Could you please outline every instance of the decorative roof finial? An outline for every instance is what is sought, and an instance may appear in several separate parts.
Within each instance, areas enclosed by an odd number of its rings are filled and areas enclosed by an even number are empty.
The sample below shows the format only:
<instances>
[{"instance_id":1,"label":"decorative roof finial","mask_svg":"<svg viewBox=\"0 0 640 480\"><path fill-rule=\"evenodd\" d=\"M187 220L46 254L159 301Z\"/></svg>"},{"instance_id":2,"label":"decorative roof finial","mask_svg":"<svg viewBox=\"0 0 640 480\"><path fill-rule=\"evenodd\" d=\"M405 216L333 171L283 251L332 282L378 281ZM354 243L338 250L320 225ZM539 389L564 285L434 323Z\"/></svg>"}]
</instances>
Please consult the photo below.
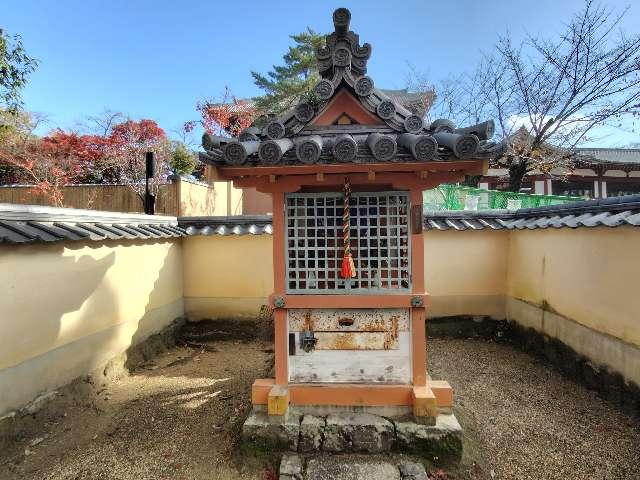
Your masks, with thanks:
<instances>
[{"instance_id":1,"label":"decorative roof finial","mask_svg":"<svg viewBox=\"0 0 640 480\"><path fill-rule=\"evenodd\" d=\"M349 30L351 15L350 11L345 8L338 8L333 13L333 19L335 31L326 36L326 45L322 46L316 50L316 56L318 63L318 68L322 77L326 79L331 79L335 77L336 69L340 72L347 71L352 71L355 76L366 75L367 61L371 54L371 46L367 43L360 45L358 35ZM323 85L322 90L329 92Z\"/></svg>"},{"instance_id":2,"label":"decorative roof finial","mask_svg":"<svg viewBox=\"0 0 640 480\"><path fill-rule=\"evenodd\" d=\"M337 8L333 13L333 20L336 34L341 37L346 35L349 29L349 25L351 17L350 11L346 8Z\"/></svg>"}]
</instances>

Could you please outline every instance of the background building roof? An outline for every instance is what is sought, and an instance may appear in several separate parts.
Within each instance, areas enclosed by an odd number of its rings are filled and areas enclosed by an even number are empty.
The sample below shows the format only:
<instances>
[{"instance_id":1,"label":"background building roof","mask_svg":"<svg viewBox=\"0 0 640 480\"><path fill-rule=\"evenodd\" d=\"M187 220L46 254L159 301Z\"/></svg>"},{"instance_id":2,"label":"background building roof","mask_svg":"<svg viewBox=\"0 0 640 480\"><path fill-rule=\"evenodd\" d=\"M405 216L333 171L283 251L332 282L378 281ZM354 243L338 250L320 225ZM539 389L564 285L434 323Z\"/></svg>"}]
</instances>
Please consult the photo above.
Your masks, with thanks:
<instances>
[{"instance_id":1,"label":"background building roof","mask_svg":"<svg viewBox=\"0 0 640 480\"><path fill-rule=\"evenodd\" d=\"M618 163L635 163L640 164L640 148L577 148L576 150L578 154L586 160L591 162Z\"/></svg>"}]
</instances>

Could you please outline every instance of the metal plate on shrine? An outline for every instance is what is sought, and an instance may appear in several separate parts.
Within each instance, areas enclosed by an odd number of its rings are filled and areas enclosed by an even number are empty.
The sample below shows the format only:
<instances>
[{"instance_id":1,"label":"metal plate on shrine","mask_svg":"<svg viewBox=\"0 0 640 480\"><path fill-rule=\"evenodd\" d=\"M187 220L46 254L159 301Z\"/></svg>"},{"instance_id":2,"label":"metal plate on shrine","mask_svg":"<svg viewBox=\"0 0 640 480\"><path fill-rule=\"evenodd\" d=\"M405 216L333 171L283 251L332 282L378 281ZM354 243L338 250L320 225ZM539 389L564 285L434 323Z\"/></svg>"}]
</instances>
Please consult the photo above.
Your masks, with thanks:
<instances>
[{"instance_id":1,"label":"metal plate on shrine","mask_svg":"<svg viewBox=\"0 0 640 480\"><path fill-rule=\"evenodd\" d=\"M316 332L314 337L318 340L315 346L315 350L389 350L398 348L398 342L397 335L390 332Z\"/></svg>"},{"instance_id":2,"label":"metal plate on shrine","mask_svg":"<svg viewBox=\"0 0 640 480\"><path fill-rule=\"evenodd\" d=\"M409 332L409 309L290 309L288 313L288 324L289 332L297 332L312 331L316 339L315 350L391 350L399 348L398 338L400 332Z\"/></svg>"},{"instance_id":3,"label":"metal plate on shrine","mask_svg":"<svg viewBox=\"0 0 640 480\"><path fill-rule=\"evenodd\" d=\"M302 331L306 330L321 331L347 331L381 332L390 331L395 323L397 331L409 331L409 310L400 308L396 309L374 309L292 309L288 310L289 331Z\"/></svg>"}]
</instances>

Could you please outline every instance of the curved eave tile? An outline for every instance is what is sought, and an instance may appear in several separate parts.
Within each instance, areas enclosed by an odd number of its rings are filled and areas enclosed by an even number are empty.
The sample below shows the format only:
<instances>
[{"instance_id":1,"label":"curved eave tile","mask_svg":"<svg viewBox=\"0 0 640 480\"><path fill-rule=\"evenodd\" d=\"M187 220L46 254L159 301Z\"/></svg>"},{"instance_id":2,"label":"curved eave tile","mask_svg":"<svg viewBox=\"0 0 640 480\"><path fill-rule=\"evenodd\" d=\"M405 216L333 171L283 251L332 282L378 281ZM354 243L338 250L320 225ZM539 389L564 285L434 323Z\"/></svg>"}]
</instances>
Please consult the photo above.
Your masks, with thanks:
<instances>
[{"instance_id":1,"label":"curved eave tile","mask_svg":"<svg viewBox=\"0 0 640 480\"><path fill-rule=\"evenodd\" d=\"M271 224L262 225L258 224L234 224L231 222L224 224L197 226L188 226L185 231L187 235L192 236L202 235L209 236L215 235L220 236L235 236L272 234L272 228Z\"/></svg>"},{"instance_id":2,"label":"curved eave tile","mask_svg":"<svg viewBox=\"0 0 640 480\"><path fill-rule=\"evenodd\" d=\"M50 243L64 241L81 241L125 240L142 239L140 240L175 238L187 235L184 230L174 226L149 224L115 224L71 222L50 222L30 221L0 220L0 243L21 244L43 242Z\"/></svg>"}]
</instances>

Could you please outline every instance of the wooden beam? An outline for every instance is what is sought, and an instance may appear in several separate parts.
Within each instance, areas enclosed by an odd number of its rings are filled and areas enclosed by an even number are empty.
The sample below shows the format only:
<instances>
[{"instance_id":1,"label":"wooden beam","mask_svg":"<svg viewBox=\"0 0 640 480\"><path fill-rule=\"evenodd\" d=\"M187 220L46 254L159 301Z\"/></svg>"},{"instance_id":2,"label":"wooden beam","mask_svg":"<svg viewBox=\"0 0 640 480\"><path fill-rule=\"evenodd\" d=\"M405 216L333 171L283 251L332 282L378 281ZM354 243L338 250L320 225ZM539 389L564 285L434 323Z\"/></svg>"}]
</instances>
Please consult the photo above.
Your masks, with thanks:
<instances>
[{"instance_id":1,"label":"wooden beam","mask_svg":"<svg viewBox=\"0 0 640 480\"><path fill-rule=\"evenodd\" d=\"M344 384L343 384L290 384L289 388L290 398L290 404L294 406L315 405L354 406L412 406L413 402L412 393L413 386L407 385Z\"/></svg>"},{"instance_id":2,"label":"wooden beam","mask_svg":"<svg viewBox=\"0 0 640 480\"><path fill-rule=\"evenodd\" d=\"M428 380L427 385L432 391L436 398L438 407L443 408L449 408L453 406L453 389L447 381L439 380Z\"/></svg>"},{"instance_id":3,"label":"wooden beam","mask_svg":"<svg viewBox=\"0 0 640 480\"><path fill-rule=\"evenodd\" d=\"M284 193L277 192L272 195L273 214L272 218L273 234L273 249L272 253L273 259L274 283L275 291L284 291L285 287L285 261L284 257L285 251L285 217L284 212L285 206ZM275 333L274 340L276 384L285 386L288 381L288 358L287 325L286 312L280 309L274 312L274 327Z\"/></svg>"},{"instance_id":4,"label":"wooden beam","mask_svg":"<svg viewBox=\"0 0 640 480\"><path fill-rule=\"evenodd\" d=\"M335 405L339 402L344 405L356 405L371 404L375 406L379 401L382 406L391 405L412 406L414 402L414 385L356 384L288 384L290 405L303 405L308 401L318 403L308 403L312 405ZM438 408L446 410L451 408L453 404L453 390L447 381L428 380L425 385L429 388L435 397ZM269 394L275 383L274 379L256 379L252 386L252 405L268 405ZM340 398L335 399L331 396L335 393L340 394Z\"/></svg>"},{"instance_id":5,"label":"wooden beam","mask_svg":"<svg viewBox=\"0 0 640 480\"><path fill-rule=\"evenodd\" d=\"M425 385L427 380L427 362L425 322L425 308L411 308L411 325L412 347L411 357L412 363L413 385L418 386Z\"/></svg>"},{"instance_id":6,"label":"wooden beam","mask_svg":"<svg viewBox=\"0 0 640 480\"><path fill-rule=\"evenodd\" d=\"M276 292L269 297L269 303L271 307L275 308L274 301L274 297L280 297L284 299L285 305L284 309L276 308L276 312L286 309L301 308L370 308L372 304L377 308L411 308L411 299L416 296L421 297L424 305L428 305L429 295L424 292L420 293L393 295L288 295Z\"/></svg>"},{"instance_id":7,"label":"wooden beam","mask_svg":"<svg viewBox=\"0 0 640 480\"><path fill-rule=\"evenodd\" d=\"M286 310L280 309L276 309L274 312L274 356L275 368L276 384L281 385L286 385L288 382L288 346L287 319Z\"/></svg>"},{"instance_id":8,"label":"wooden beam","mask_svg":"<svg viewBox=\"0 0 640 480\"><path fill-rule=\"evenodd\" d=\"M276 183L270 183L268 178L258 177L250 177L235 179L233 181L236 188L255 188L259 191L265 193L283 192L283 193L299 191L302 187L327 186L342 186L347 176L353 186L362 185L371 185L367 173L343 174L325 174L322 181L318 181L317 173L308 175L278 177ZM422 190L433 188L442 183L450 183L462 180L466 174L471 172L457 171L455 172L437 172L429 173L426 178L420 178L411 172L388 172L376 173L376 184L388 184L399 190Z\"/></svg>"},{"instance_id":9,"label":"wooden beam","mask_svg":"<svg viewBox=\"0 0 640 480\"><path fill-rule=\"evenodd\" d=\"M253 405L266 405L268 402L268 395L275 383L275 379L256 379L252 386L252 390L251 397Z\"/></svg>"},{"instance_id":10,"label":"wooden beam","mask_svg":"<svg viewBox=\"0 0 640 480\"><path fill-rule=\"evenodd\" d=\"M459 160L454 161L402 162L392 163L388 162L380 163L359 163L311 165L267 166L245 167L237 167L227 166L219 168L220 175L229 179L236 177L250 176L287 175L285 176L315 174L321 172L328 174L337 173L365 173L369 171L380 172L404 172L427 171L433 172L450 171L467 171L471 173L482 173L484 160Z\"/></svg>"}]
</instances>

